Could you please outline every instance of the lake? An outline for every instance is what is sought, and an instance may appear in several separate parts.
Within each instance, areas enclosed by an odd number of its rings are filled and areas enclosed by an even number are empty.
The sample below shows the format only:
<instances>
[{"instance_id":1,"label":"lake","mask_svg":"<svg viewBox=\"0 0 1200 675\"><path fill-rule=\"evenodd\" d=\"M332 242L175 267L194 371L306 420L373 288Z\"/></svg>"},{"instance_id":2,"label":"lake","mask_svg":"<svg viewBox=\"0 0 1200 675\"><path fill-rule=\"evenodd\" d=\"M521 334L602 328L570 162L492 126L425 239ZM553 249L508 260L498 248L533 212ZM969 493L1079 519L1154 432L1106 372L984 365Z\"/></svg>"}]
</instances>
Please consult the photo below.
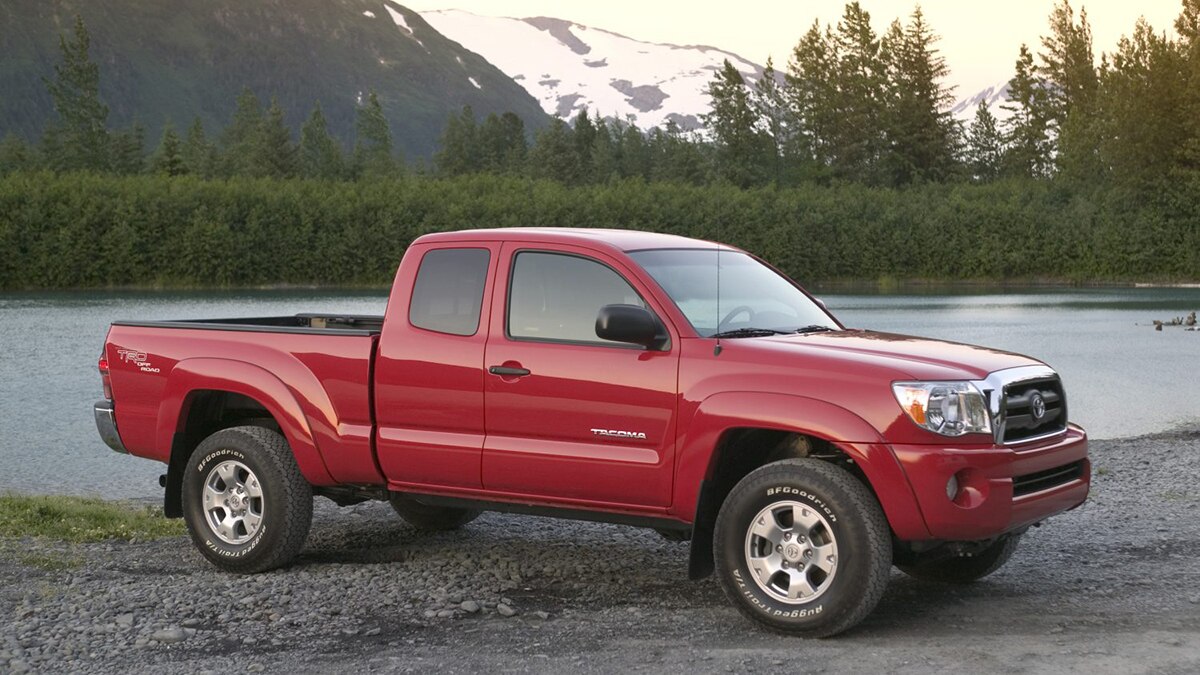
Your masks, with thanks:
<instances>
[{"instance_id":1,"label":"lake","mask_svg":"<svg viewBox=\"0 0 1200 675\"><path fill-rule=\"evenodd\" d=\"M846 325L984 345L1029 354L1047 362L1061 373L1068 391L1072 419L1086 427L1095 439L1126 437L1200 425L1200 334L1174 327L1156 333L1149 324L1200 309L1200 288L1125 288L1119 289L1052 289L895 294L831 293L818 294ZM18 293L0 295L0 491L88 494L114 498L157 498L162 494L156 479L166 468L158 463L113 453L97 438L91 406L102 394L96 363L109 322L116 319L160 319L279 315L307 312L382 314L386 303L385 291L290 291Z\"/></svg>"}]
</instances>

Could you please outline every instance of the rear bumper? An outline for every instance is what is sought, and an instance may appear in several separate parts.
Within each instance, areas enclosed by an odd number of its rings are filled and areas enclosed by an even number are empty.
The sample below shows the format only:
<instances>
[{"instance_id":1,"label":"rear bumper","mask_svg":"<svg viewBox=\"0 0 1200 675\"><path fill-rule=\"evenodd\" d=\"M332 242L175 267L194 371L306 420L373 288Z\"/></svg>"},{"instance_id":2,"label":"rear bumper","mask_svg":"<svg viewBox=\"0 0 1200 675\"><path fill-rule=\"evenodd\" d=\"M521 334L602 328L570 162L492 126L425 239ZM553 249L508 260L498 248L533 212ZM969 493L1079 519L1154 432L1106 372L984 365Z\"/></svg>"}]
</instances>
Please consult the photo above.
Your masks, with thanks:
<instances>
[{"instance_id":1,"label":"rear bumper","mask_svg":"<svg viewBox=\"0 0 1200 675\"><path fill-rule=\"evenodd\" d=\"M1027 445L960 447L905 445L891 446L912 487L931 539L949 541L970 541L987 539L1018 530L1079 505L1085 501L1090 488L1090 465L1087 455L1087 434L1081 427L1070 425L1064 435ZM952 500L947 493L947 485L953 477L958 483L958 492Z\"/></svg>"},{"instance_id":2,"label":"rear bumper","mask_svg":"<svg viewBox=\"0 0 1200 675\"><path fill-rule=\"evenodd\" d=\"M116 426L113 402L109 400L100 400L94 406L94 414L98 432L102 440L113 450L120 453L128 454L128 450L124 446Z\"/></svg>"}]
</instances>

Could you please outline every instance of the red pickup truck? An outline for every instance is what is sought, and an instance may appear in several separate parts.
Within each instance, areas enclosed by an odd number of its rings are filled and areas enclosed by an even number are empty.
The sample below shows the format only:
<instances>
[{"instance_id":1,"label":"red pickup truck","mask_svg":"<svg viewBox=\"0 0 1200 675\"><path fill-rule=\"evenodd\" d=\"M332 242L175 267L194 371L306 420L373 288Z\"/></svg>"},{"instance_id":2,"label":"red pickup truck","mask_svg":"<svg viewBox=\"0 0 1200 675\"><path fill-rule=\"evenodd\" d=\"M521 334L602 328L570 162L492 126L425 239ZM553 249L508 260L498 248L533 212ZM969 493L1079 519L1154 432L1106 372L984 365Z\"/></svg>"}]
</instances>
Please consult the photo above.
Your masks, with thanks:
<instances>
[{"instance_id":1,"label":"red pickup truck","mask_svg":"<svg viewBox=\"0 0 1200 675\"><path fill-rule=\"evenodd\" d=\"M831 636L860 622L881 598L893 564L914 577L960 583L986 576L1007 561L1027 528L1084 502L1091 482L1085 431L1069 422L1064 388L1056 372L1033 358L973 346L846 328L798 285L756 257L735 248L675 236L629 231L566 229L504 229L431 234L414 241L399 266L384 316L304 315L203 321L114 322L99 363L106 398L94 407L100 435L112 449L164 462L165 512L185 519L199 552L223 570L250 573L286 565L300 553L310 526L314 494L345 504L388 499L402 518L420 528L453 529L490 510L617 522L653 528L690 543L690 575L698 579L715 572L734 604L748 616L778 631L809 636Z\"/></svg>"}]
</instances>

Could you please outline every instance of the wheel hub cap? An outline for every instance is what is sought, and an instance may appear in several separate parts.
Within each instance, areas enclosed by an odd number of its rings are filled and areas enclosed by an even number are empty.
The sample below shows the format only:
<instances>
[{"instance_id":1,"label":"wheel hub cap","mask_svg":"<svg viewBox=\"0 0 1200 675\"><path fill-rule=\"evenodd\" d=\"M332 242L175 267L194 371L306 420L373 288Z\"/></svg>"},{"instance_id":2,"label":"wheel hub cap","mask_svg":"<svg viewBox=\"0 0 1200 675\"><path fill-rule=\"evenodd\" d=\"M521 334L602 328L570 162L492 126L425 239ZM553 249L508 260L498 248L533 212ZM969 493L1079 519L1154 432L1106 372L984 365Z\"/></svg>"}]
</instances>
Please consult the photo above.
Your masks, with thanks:
<instances>
[{"instance_id":1,"label":"wheel hub cap","mask_svg":"<svg viewBox=\"0 0 1200 675\"><path fill-rule=\"evenodd\" d=\"M252 539L262 526L264 495L257 477L244 463L236 460L227 460L212 467L205 480L203 494L203 506L206 524L216 537L227 544L240 545Z\"/></svg>"},{"instance_id":2,"label":"wheel hub cap","mask_svg":"<svg viewBox=\"0 0 1200 675\"><path fill-rule=\"evenodd\" d=\"M810 506L797 501L785 500L770 504L756 515L748 527L745 544L746 561L755 583L773 598L786 604L802 604L814 601L829 588L837 572L838 550L833 531L828 520Z\"/></svg>"}]
</instances>

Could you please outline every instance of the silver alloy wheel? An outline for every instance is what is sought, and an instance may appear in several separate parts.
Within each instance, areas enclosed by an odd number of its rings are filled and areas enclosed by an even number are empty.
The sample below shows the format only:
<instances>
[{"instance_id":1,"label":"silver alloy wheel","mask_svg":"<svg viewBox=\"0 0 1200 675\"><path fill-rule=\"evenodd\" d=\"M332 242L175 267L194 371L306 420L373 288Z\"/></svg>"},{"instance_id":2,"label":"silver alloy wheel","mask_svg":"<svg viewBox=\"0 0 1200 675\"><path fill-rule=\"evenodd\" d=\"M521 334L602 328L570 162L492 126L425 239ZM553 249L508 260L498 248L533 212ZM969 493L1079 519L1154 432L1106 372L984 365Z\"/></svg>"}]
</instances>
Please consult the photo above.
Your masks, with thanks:
<instances>
[{"instance_id":1,"label":"silver alloy wheel","mask_svg":"<svg viewBox=\"0 0 1200 675\"><path fill-rule=\"evenodd\" d=\"M815 600L829 588L837 572L838 551L835 537L828 521L810 505L790 500L773 503L760 511L751 522L746 534L745 555L752 577L759 587L776 600L789 604L803 604Z\"/></svg>"},{"instance_id":2,"label":"silver alloy wheel","mask_svg":"<svg viewBox=\"0 0 1200 675\"><path fill-rule=\"evenodd\" d=\"M226 544L239 545L251 540L260 528L263 515L263 491L255 474L244 463L234 460L226 460L216 465L205 479L203 492L205 520L213 534Z\"/></svg>"}]
</instances>

